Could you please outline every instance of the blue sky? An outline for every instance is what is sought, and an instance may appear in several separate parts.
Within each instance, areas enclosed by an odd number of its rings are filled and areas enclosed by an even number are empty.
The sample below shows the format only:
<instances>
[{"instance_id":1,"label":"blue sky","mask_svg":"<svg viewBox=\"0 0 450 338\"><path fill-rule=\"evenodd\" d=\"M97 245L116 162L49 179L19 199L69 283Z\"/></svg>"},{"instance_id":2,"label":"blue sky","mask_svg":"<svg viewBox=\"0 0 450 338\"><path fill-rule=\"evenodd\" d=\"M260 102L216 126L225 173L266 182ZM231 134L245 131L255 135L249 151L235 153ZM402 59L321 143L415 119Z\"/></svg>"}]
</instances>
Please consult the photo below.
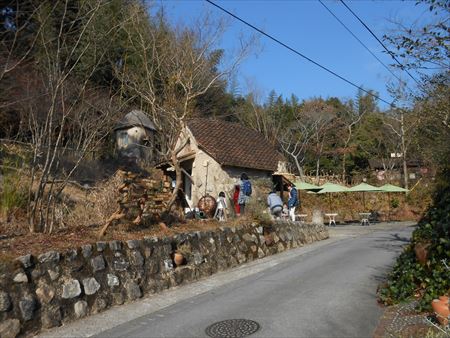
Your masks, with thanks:
<instances>
[{"instance_id":1,"label":"blue sky","mask_svg":"<svg viewBox=\"0 0 450 338\"><path fill-rule=\"evenodd\" d=\"M217 0L216 3L333 71L362 87L374 90L387 101L392 101L385 84L394 78L368 51L364 49L318 1L283 1L233 0L221 1ZM262 99L266 98L271 89L286 97L294 94L301 99L335 96L344 99L355 98L357 89L303 59L265 37L261 36L259 40L259 52L248 57L241 66L236 77L240 93L244 94L256 88ZM346 1L347 5L366 23L379 38L390 31L393 26L388 20L394 20L409 24L415 21L423 21L431 16L424 6L416 6L414 1L391 1ZM383 48L344 6L339 1L323 1L373 53L387 65L393 63L392 59L383 52ZM203 12L208 11L218 17L227 15L206 2L200 0L196 1L163 0L165 11L172 23L188 23ZM256 33L235 19L228 17L229 28L221 43L221 47L228 51L237 46L239 33L250 34ZM395 72L403 79L408 80L407 74ZM380 103L381 108L385 108L386 104ZM409 87L413 86L409 80Z\"/></svg>"}]
</instances>

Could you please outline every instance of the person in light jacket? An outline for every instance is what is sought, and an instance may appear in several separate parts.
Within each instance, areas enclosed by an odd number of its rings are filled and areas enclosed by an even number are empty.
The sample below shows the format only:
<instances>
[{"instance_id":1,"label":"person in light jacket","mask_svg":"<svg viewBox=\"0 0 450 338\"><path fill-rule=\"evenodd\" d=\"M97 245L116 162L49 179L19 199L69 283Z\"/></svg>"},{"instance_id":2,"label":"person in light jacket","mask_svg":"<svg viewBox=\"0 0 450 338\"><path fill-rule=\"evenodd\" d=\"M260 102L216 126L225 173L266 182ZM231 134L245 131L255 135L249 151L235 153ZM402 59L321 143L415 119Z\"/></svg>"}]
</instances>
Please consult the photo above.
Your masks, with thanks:
<instances>
[{"instance_id":1,"label":"person in light jacket","mask_svg":"<svg viewBox=\"0 0 450 338\"><path fill-rule=\"evenodd\" d=\"M279 218L281 217L281 213L283 209L283 204L281 198L277 195L275 191L271 191L273 192L270 192L267 198L267 202L271 216L275 218Z\"/></svg>"},{"instance_id":2,"label":"person in light jacket","mask_svg":"<svg viewBox=\"0 0 450 338\"><path fill-rule=\"evenodd\" d=\"M289 215L292 221L295 221L295 210L296 208L299 204L297 189L290 183L288 185L289 194L288 205L289 211Z\"/></svg>"}]
</instances>

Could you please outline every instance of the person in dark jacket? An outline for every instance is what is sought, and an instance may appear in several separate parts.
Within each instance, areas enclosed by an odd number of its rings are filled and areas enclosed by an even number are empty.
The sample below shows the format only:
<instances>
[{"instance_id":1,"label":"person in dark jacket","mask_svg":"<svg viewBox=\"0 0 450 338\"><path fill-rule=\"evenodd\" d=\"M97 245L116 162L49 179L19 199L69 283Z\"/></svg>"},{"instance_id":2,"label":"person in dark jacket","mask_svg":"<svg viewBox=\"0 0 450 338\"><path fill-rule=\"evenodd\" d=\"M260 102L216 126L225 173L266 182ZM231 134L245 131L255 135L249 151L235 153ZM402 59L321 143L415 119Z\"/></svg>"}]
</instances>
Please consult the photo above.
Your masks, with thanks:
<instances>
[{"instance_id":1,"label":"person in dark jacket","mask_svg":"<svg viewBox=\"0 0 450 338\"><path fill-rule=\"evenodd\" d=\"M252 188L251 183L247 174L246 173L242 173L240 178L239 185L240 187L238 199L238 203L240 207L240 213L242 216L245 212L245 207L249 200L252 193Z\"/></svg>"},{"instance_id":2,"label":"person in dark jacket","mask_svg":"<svg viewBox=\"0 0 450 338\"><path fill-rule=\"evenodd\" d=\"M289 211L289 215L292 221L295 221L295 210L298 205L299 205L298 194L297 190L290 182L288 185L289 194L288 205Z\"/></svg>"}]
</instances>

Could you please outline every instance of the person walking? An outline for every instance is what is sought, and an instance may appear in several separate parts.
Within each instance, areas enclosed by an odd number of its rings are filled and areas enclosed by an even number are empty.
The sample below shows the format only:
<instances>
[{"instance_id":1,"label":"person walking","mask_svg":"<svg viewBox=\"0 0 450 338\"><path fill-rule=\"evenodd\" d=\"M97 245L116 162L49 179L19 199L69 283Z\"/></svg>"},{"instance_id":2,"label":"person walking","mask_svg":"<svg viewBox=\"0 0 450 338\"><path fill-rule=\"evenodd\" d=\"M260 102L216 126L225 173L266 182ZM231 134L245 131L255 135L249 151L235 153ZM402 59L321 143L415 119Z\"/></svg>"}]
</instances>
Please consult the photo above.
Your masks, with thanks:
<instances>
[{"instance_id":1,"label":"person walking","mask_svg":"<svg viewBox=\"0 0 450 338\"><path fill-rule=\"evenodd\" d=\"M297 190L293 184L289 183L288 186L289 194L288 205L289 211L289 215L292 221L295 221L295 210L298 205L299 205L298 194Z\"/></svg>"},{"instance_id":2,"label":"person walking","mask_svg":"<svg viewBox=\"0 0 450 338\"><path fill-rule=\"evenodd\" d=\"M276 191L272 191L268 194L267 201L267 202L271 216L276 219L281 217L281 215L283 208L283 204L281 198L276 193Z\"/></svg>"},{"instance_id":3,"label":"person walking","mask_svg":"<svg viewBox=\"0 0 450 338\"><path fill-rule=\"evenodd\" d=\"M240 188L239 193L238 202L240 209L240 213L242 216L245 212L245 207L248 202L250 197L252 193L252 187L249 178L246 173L242 173L241 175L239 184Z\"/></svg>"}]
</instances>

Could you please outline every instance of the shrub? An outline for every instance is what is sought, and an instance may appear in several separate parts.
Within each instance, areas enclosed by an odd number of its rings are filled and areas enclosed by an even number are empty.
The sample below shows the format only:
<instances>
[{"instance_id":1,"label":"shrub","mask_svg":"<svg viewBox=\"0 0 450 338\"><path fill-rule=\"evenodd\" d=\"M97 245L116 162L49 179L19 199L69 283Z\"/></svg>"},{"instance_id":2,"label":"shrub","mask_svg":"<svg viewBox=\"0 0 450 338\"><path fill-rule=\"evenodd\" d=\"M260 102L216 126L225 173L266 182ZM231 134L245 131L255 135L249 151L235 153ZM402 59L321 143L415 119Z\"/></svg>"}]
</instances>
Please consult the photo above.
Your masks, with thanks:
<instances>
[{"instance_id":1,"label":"shrub","mask_svg":"<svg viewBox=\"0 0 450 338\"><path fill-rule=\"evenodd\" d=\"M4 174L2 182L0 189L0 209L1 217L6 218L8 222L14 213L20 209L25 209L27 204L27 192L26 188L23 183L22 176L19 171L9 171Z\"/></svg>"},{"instance_id":2,"label":"shrub","mask_svg":"<svg viewBox=\"0 0 450 338\"><path fill-rule=\"evenodd\" d=\"M412 236L412 242L399 257L385 285L379 291L379 298L386 304L391 304L406 300L415 296L419 298L419 310L428 310L431 306L431 301L441 295L448 294L450 289L450 170L448 169L441 174L432 205L419 223ZM415 244L424 242L430 243L428 250L428 256L426 264L422 265L417 261L414 249Z\"/></svg>"},{"instance_id":3,"label":"shrub","mask_svg":"<svg viewBox=\"0 0 450 338\"><path fill-rule=\"evenodd\" d=\"M393 198L391 201L391 207L394 209L398 208L400 204L399 200L397 198Z\"/></svg>"}]
</instances>

